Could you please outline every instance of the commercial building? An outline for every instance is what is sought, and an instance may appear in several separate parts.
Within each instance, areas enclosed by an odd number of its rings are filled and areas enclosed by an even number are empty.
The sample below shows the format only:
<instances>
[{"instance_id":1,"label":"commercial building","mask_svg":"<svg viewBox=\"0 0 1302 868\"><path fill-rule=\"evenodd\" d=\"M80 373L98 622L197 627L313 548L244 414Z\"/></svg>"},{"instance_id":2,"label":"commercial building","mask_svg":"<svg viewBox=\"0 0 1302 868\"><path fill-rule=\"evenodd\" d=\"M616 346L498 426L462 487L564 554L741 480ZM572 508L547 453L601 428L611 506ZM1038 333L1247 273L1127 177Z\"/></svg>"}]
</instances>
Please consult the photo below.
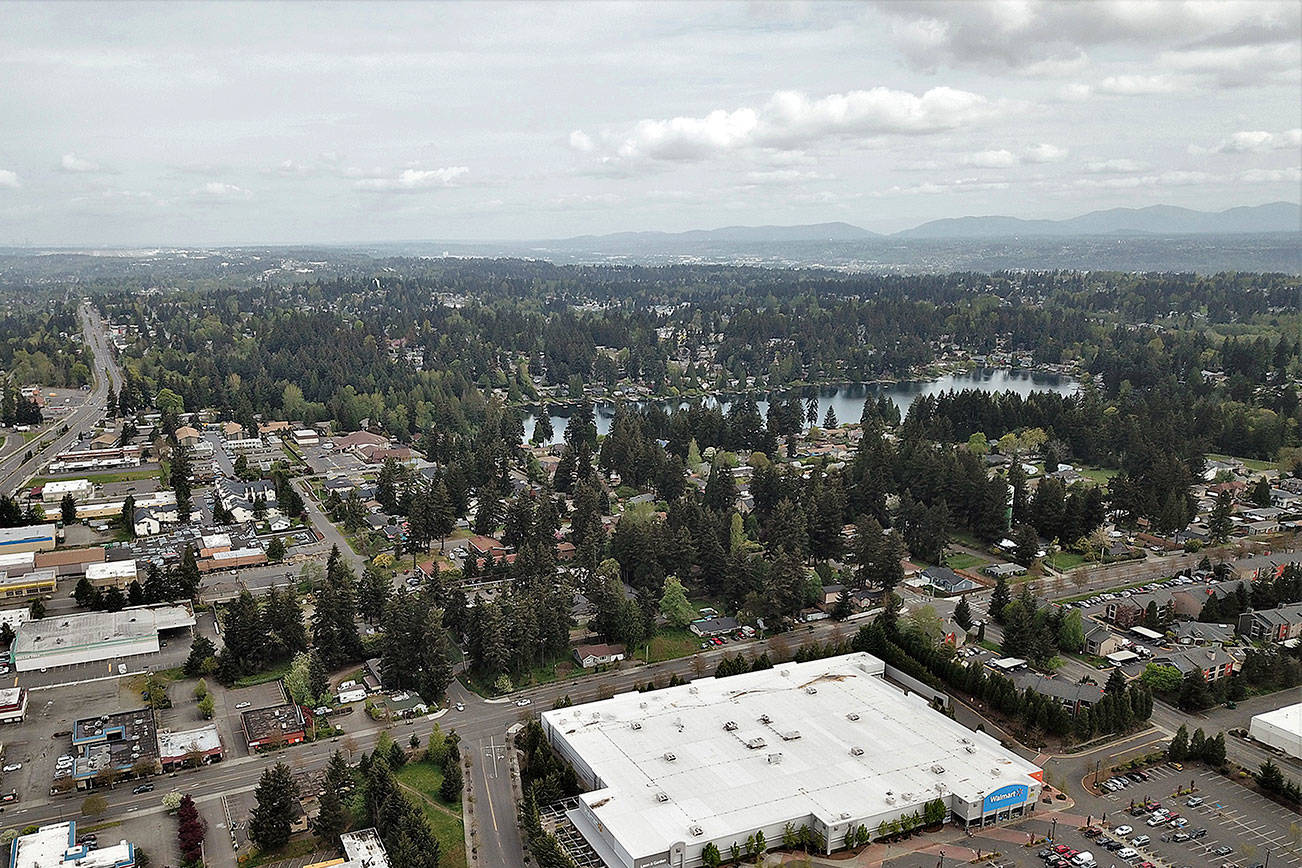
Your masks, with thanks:
<instances>
[{"instance_id":1,"label":"commercial building","mask_svg":"<svg viewBox=\"0 0 1302 868\"><path fill-rule=\"evenodd\" d=\"M1249 736L1262 743L1275 748L1295 758L1302 758L1302 702L1275 710L1256 715L1250 719Z\"/></svg>"},{"instance_id":2,"label":"commercial building","mask_svg":"<svg viewBox=\"0 0 1302 868\"><path fill-rule=\"evenodd\" d=\"M352 832L343 833L340 837L340 842L345 854L345 858L336 858L304 866L304 868L391 868L385 849L376 829L369 828Z\"/></svg>"},{"instance_id":3,"label":"commercial building","mask_svg":"<svg viewBox=\"0 0 1302 868\"><path fill-rule=\"evenodd\" d=\"M186 761L197 760L202 765L221 761L225 755L216 724L209 724L192 730L174 731L163 730L157 733L159 759L163 771L170 771L185 765Z\"/></svg>"},{"instance_id":4,"label":"commercial building","mask_svg":"<svg viewBox=\"0 0 1302 868\"><path fill-rule=\"evenodd\" d=\"M284 704L245 711L242 715L242 729L250 750L265 746L277 746L297 744L305 739L306 721L302 708L293 702Z\"/></svg>"},{"instance_id":5,"label":"commercial building","mask_svg":"<svg viewBox=\"0 0 1302 868\"><path fill-rule=\"evenodd\" d=\"M19 572L7 570L0 571L0 598L23 598L55 593L57 585L57 576L53 567Z\"/></svg>"},{"instance_id":6,"label":"commercial building","mask_svg":"<svg viewBox=\"0 0 1302 868\"><path fill-rule=\"evenodd\" d=\"M7 723L21 723L25 718L28 702L28 694L26 688L16 687L0 689L0 724Z\"/></svg>"},{"instance_id":7,"label":"commercial building","mask_svg":"<svg viewBox=\"0 0 1302 868\"><path fill-rule=\"evenodd\" d=\"M83 612L27 621L19 626L10 652L15 668L21 672L54 666L118 659L134 655L159 652L161 632L194 627L194 615L184 606L164 606L129 607L117 612Z\"/></svg>"},{"instance_id":8,"label":"commercial building","mask_svg":"<svg viewBox=\"0 0 1302 868\"><path fill-rule=\"evenodd\" d=\"M77 503L88 501L93 496L94 486L90 480L85 478L78 479L56 480L44 484L41 489L41 498L44 504L59 504L65 495L71 495Z\"/></svg>"},{"instance_id":9,"label":"commercial building","mask_svg":"<svg viewBox=\"0 0 1302 868\"><path fill-rule=\"evenodd\" d=\"M36 831L16 838L12 844L10 868L73 868L133 868L137 864L134 845L124 840L112 845L105 844L93 849L77 842L76 821L68 821L39 827Z\"/></svg>"},{"instance_id":10,"label":"commercial building","mask_svg":"<svg viewBox=\"0 0 1302 868\"><path fill-rule=\"evenodd\" d=\"M90 583L97 587L107 587L116 586L123 589L138 578L138 571L136 559L121 560L87 564L85 572L85 576Z\"/></svg>"},{"instance_id":11,"label":"commercial building","mask_svg":"<svg viewBox=\"0 0 1302 868\"><path fill-rule=\"evenodd\" d=\"M1042 785L1042 771L983 733L974 732L931 708L925 698L884 681L885 662L868 654L858 653L728 677L699 679L687 685L544 712L541 717L546 738L590 789L566 815L607 865L624 868L701 866L703 847L713 842L723 853L760 831L771 845L780 844L784 828L805 826L827 842L827 851L842 848L847 834L862 825L874 833L882 823L923 810L926 803L939 800L947 814L963 825L992 824L1034 810Z\"/></svg>"},{"instance_id":12,"label":"commercial building","mask_svg":"<svg viewBox=\"0 0 1302 868\"><path fill-rule=\"evenodd\" d=\"M75 721L73 728L72 745L75 752L73 776L79 787L86 787L98 776L110 770L118 774L158 773L159 747L156 723L152 709L146 707L129 711L116 712Z\"/></svg>"},{"instance_id":13,"label":"commercial building","mask_svg":"<svg viewBox=\"0 0 1302 868\"><path fill-rule=\"evenodd\" d=\"M0 528L0 554L26 552L47 551L55 548L57 528L53 523Z\"/></svg>"}]
</instances>

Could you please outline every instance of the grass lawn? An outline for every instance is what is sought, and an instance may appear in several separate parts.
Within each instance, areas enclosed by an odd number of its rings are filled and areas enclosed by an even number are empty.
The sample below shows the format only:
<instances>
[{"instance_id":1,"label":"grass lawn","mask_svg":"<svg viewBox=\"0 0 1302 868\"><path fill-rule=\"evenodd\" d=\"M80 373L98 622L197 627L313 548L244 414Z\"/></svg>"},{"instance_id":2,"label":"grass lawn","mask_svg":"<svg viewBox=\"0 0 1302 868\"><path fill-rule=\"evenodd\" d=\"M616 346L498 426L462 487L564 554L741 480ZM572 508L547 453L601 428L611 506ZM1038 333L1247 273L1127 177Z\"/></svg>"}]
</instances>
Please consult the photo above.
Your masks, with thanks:
<instances>
[{"instance_id":1,"label":"grass lawn","mask_svg":"<svg viewBox=\"0 0 1302 868\"><path fill-rule=\"evenodd\" d=\"M1278 465L1274 462L1256 459L1242 458L1220 454L1207 453L1205 457L1208 459L1224 461L1239 461L1249 470L1260 472L1275 469Z\"/></svg>"},{"instance_id":2,"label":"grass lawn","mask_svg":"<svg viewBox=\"0 0 1302 868\"><path fill-rule=\"evenodd\" d=\"M1056 553L1051 557L1046 559L1050 566L1059 572L1067 570L1080 565L1086 563L1086 559L1083 555L1072 552L1062 551Z\"/></svg>"},{"instance_id":3,"label":"grass lawn","mask_svg":"<svg viewBox=\"0 0 1302 868\"><path fill-rule=\"evenodd\" d=\"M292 661L285 661L270 669L240 678L234 683L233 687L238 688L248 687L278 680L287 674Z\"/></svg>"},{"instance_id":4,"label":"grass lawn","mask_svg":"<svg viewBox=\"0 0 1302 868\"><path fill-rule=\"evenodd\" d=\"M463 824L459 802L450 806L438 795L443 778L441 769L430 763L422 762L409 762L395 774L399 782L409 788L408 794L417 799L440 846L440 867L445 868L466 868Z\"/></svg>"},{"instance_id":5,"label":"grass lawn","mask_svg":"<svg viewBox=\"0 0 1302 868\"><path fill-rule=\"evenodd\" d=\"M1111 479L1116 475L1118 471L1114 469L1091 468L1078 470L1082 476L1100 486L1106 486Z\"/></svg>"},{"instance_id":6,"label":"grass lawn","mask_svg":"<svg viewBox=\"0 0 1302 868\"><path fill-rule=\"evenodd\" d=\"M256 847L252 850L240 856L237 862L242 868L253 868L260 865L276 863L296 857L306 856L313 853L318 849L319 843L315 837L308 833L298 838L292 840L279 850L264 854L259 852Z\"/></svg>"},{"instance_id":7,"label":"grass lawn","mask_svg":"<svg viewBox=\"0 0 1302 868\"><path fill-rule=\"evenodd\" d=\"M161 472L157 469L149 470L124 471L111 473L87 474L83 477L96 484L106 484L159 478ZM31 486L43 485L54 480L47 477L37 477L30 481Z\"/></svg>"},{"instance_id":8,"label":"grass lawn","mask_svg":"<svg viewBox=\"0 0 1302 868\"><path fill-rule=\"evenodd\" d=\"M701 639L686 629L673 629L667 628L661 630L650 642L649 660L653 663L662 661L690 656L700 650Z\"/></svg>"},{"instance_id":9,"label":"grass lawn","mask_svg":"<svg viewBox=\"0 0 1302 868\"><path fill-rule=\"evenodd\" d=\"M948 555L945 560L945 565L954 570L973 568L986 562L980 558L965 552L961 552Z\"/></svg>"}]
</instances>

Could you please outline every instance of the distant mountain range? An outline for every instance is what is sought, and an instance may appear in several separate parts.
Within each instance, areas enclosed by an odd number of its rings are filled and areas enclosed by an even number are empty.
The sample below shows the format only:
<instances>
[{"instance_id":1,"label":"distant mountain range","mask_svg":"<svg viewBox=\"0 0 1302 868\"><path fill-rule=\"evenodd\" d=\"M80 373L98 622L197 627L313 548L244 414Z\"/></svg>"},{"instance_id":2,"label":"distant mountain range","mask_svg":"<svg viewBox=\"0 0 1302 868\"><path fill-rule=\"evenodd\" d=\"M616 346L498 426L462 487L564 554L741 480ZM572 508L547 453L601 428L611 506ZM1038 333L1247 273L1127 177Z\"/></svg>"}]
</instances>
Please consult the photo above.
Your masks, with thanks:
<instances>
[{"instance_id":1,"label":"distant mountain range","mask_svg":"<svg viewBox=\"0 0 1302 868\"><path fill-rule=\"evenodd\" d=\"M1237 207L1218 212L1206 212L1173 206L1159 205L1136 209L1122 208L1096 211L1065 220L1027 220L1004 216L967 217L936 220L895 234L894 237L913 239L988 239L992 238L1156 235L1253 234L1302 231L1302 205L1282 201L1256 206Z\"/></svg>"},{"instance_id":2,"label":"distant mountain range","mask_svg":"<svg viewBox=\"0 0 1302 868\"><path fill-rule=\"evenodd\" d=\"M685 250L732 245L787 243L842 243L888 238L912 240L1010 239L1043 237L1216 235L1253 234L1302 231L1302 205L1286 202L1276 202L1262 205L1238 207L1218 212L1206 212L1161 204L1137 209L1121 208L1097 211L1064 220L1029 220L1006 216L973 216L936 220L886 236L843 222L782 226L738 226L679 232L623 232L601 235L587 235L538 243L541 248L624 250L632 253L673 248Z\"/></svg>"}]
</instances>

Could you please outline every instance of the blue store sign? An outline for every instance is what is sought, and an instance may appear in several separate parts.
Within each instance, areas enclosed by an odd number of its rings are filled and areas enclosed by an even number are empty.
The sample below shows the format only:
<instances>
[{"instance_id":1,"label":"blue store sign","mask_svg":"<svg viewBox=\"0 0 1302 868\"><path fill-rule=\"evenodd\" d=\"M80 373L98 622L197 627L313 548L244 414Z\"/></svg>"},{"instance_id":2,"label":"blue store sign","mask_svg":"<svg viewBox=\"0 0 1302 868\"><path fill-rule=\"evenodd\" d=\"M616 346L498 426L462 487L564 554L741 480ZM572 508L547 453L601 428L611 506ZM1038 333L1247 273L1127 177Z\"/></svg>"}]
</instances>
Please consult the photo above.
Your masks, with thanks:
<instances>
[{"instance_id":1,"label":"blue store sign","mask_svg":"<svg viewBox=\"0 0 1302 868\"><path fill-rule=\"evenodd\" d=\"M1004 786L986 796L983 803L983 812L993 812L1021 805L1027 801L1029 790L1027 786L1022 784Z\"/></svg>"}]
</instances>

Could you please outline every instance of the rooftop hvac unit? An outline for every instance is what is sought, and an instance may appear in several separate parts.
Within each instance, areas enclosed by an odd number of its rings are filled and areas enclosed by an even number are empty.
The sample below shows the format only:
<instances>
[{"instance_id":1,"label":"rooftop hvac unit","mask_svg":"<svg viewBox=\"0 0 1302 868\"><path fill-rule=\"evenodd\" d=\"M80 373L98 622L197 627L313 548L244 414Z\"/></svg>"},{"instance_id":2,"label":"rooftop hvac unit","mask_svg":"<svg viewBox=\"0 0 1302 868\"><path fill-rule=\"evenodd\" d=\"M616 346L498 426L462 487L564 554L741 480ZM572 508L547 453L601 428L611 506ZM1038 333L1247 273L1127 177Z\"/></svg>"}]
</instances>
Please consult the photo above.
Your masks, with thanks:
<instances>
[{"instance_id":1,"label":"rooftop hvac unit","mask_svg":"<svg viewBox=\"0 0 1302 868\"><path fill-rule=\"evenodd\" d=\"M944 767L938 764L931 767L931 771L936 774L943 774L945 771Z\"/></svg>"},{"instance_id":2,"label":"rooftop hvac unit","mask_svg":"<svg viewBox=\"0 0 1302 868\"><path fill-rule=\"evenodd\" d=\"M755 750L764 748L766 745L765 739L757 736L746 741L746 746L750 749Z\"/></svg>"},{"instance_id":3,"label":"rooftop hvac unit","mask_svg":"<svg viewBox=\"0 0 1302 868\"><path fill-rule=\"evenodd\" d=\"M634 730L640 730L642 727L642 723L639 721L634 721L630 723L630 728Z\"/></svg>"},{"instance_id":4,"label":"rooftop hvac unit","mask_svg":"<svg viewBox=\"0 0 1302 868\"><path fill-rule=\"evenodd\" d=\"M738 724L734 721L726 721L723 725L723 730L731 732L737 730Z\"/></svg>"},{"instance_id":5,"label":"rooftop hvac unit","mask_svg":"<svg viewBox=\"0 0 1302 868\"><path fill-rule=\"evenodd\" d=\"M850 752L851 756L861 756L864 754L864 750L860 747L854 746L856 747L851 747Z\"/></svg>"},{"instance_id":6,"label":"rooftop hvac unit","mask_svg":"<svg viewBox=\"0 0 1302 868\"><path fill-rule=\"evenodd\" d=\"M839 819L843 820L847 820L851 816L849 812L840 812Z\"/></svg>"},{"instance_id":7,"label":"rooftop hvac unit","mask_svg":"<svg viewBox=\"0 0 1302 868\"><path fill-rule=\"evenodd\" d=\"M694 686L689 686L689 693L694 695L699 693L698 687Z\"/></svg>"},{"instance_id":8,"label":"rooftop hvac unit","mask_svg":"<svg viewBox=\"0 0 1302 868\"><path fill-rule=\"evenodd\" d=\"M998 776L1001 774L1001 770L998 768L992 768L990 772L992 776Z\"/></svg>"},{"instance_id":9,"label":"rooftop hvac unit","mask_svg":"<svg viewBox=\"0 0 1302 868\"><path fill-rule=\"evenodd\" d=\"M666 752L663 756L664 759L669 762L673 762L677 759L676 754L670 752Z\"/></svg>"},{"instance_id":10,"label":"rooftop hvac unit","mask_svg":"<svg viewBox=\"0 0 1302 868\"><path fill-rule=\"evenodd\" d=\"M645 702L640 702L639 704L639 708L643 710L647 709L647 703Z\"/></svg>"},{"instance_id":11,"label":"rooftop hvac unit","mask_svg":"<svg viewBox=\"0 0 1302 868\"><path fill-rule=\"evenodd\" d=\"M760 723L766 725L771 722L771 718L766 714L762 714L758 719Z\"/></svg>"},{"instance_id":12,"label":"rooftop hvac unit","mask_svg":"<svg viewBox=\"0 0 1302 868\"><path fill-rule=\"evenodd\" d=\"M791 741L799 739L802 736L798 730L792 730L781 733L781 738L785 741Z\"/></svg>"},{"instance_id":13,"label":"rooftop hvac unit","mask_svg":"<svg viewBox=\"0 0 1302 868\"><path fill-rule=\"evenodd\" d=\"M767 762L770 764L779 764L782 760L782 753L774 753L767 756Z\"/></svg>"},{"instance_id":14,"label":"rooftop hvac unit","mask_svg":"<svg viewBox=\"0 0 1302 868\"><path fill-rule=\"evenodd\" d=\"M978 751L975 746L969 744L965 746L965 750L970 754L974 754Z\"/></svg>"},{"instance_id":15,"label":"rooftop hvac unit","mask_svg":"<svg viewBox=\"0 0 1302 868\"><path fill-rule=\"evenodd\" d=\"M883 798L887 804L894 804L897 798L892 794L888 794Z\"/></svg>"},{"instance_id":16,"label":"rooftop hvac unit","mask_svg":"<svg viewBox=\"0 0 1302 868\"><path fill-rule=\"evenodd\" d=\"M697 825L694 825L689 828L689 833L693 836L699 836L703 834L703 830L701 826Z\"/></svg>"},{"instance_id":17,"label":"rooftop hvac unit","mask_svg":"<svg viewBox=\"0 0 1302 868\"><path fill-rule=\"evenodd\" d=\"M852 713L847 714L847 719L851 721L857 721L860 719L860 715L856 713L850 712Z\"/></svg>"},{"instance_id":18,"label":"rooftop hvac unit","mask_svg":"<svg viewBox=\"0 0 1302 868\"><path fill-rule=\"evenodd\" d=\"M812 695L817 693L817 688L812 686L806 687L806 693Z\"/></svg>"},{"instance_id":19,"label":"rooftop hvac unit","mask_svg":"<svg viewBox=\"0 0 1302 868\"><path fill-rule=\"evenodd\" d=\"M664 803L669 801L669 797L667 793L661 792L656 792L656 798L658 802Z\"/></svg>"}]
</instances>

